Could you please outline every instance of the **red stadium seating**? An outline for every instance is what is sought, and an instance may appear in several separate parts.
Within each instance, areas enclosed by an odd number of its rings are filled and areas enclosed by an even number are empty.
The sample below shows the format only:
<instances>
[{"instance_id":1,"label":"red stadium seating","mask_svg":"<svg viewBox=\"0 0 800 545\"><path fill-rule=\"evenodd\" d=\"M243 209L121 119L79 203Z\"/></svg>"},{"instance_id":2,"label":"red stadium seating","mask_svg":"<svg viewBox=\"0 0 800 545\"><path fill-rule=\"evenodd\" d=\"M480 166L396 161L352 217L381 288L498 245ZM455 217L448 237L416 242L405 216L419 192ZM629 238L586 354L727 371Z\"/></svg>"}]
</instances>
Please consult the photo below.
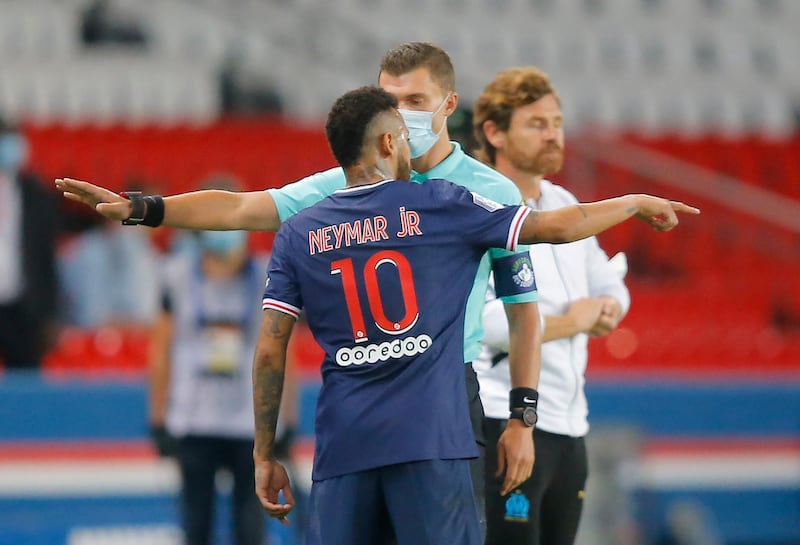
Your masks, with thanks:
<instances>
[{"instance_id":1,"label":"red stadium seating","mask_svg":"<svg viewBox=\"0 0 800 545\"><path fill-rule=\"evenodd\" d=\"M712 203L700 202L704 215L684 221L678 230L663 235L632 222L603 234L600 240L610 254L623 250L628 254L633 306L620 331L607 338L592 340L593 371L625 369L634 372L670 369L683 372L749 370L784 372L800 370L800 283L796 280L800 258L795 234L776 231L744 213L730 211ZM69 176L96 181L120 191L130 182L170 194L194 189L207 175L227 171L240 177L247 189L261 189L282 184L334 164L320 128L300 128L274 120L224 120L209 126L160 128L27 126L33 152L31 166L47 179ZM626 140L741 179L800 201L800 135L785 141L769 141L756 136L733 140L716 137L693 138L626 135ZM67 331L46 364L53 369L142 369L146 360L146 332L122 329L89 332ZM577 177L570 169L558 176L585 201L627 192L654 191L648 181L624 168L595 161ZM257 238L260 248L269 247L271 237ZM674 195L669 195L695 203L694 195ZM568 168L575 158L567 157Z\"/></svg>"}]
</instances>

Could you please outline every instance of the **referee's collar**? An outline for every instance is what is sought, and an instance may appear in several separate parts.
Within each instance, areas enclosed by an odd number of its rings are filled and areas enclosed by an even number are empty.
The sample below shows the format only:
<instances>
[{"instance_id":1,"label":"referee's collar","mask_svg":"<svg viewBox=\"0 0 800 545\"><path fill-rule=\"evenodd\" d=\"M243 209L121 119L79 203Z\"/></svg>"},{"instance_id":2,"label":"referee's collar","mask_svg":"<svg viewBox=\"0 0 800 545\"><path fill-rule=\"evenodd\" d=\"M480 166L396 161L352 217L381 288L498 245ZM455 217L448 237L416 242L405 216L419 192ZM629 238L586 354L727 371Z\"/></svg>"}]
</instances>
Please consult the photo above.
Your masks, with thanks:
<instances>
[{"instance_id":1,"label":"referee's collar","mask_svg":"<svg viewBox=\"0 0 800 545\"><path fill-rule=\"evenodd\" d=\"M450 179L450 174L457 168L465 154L458 142L450 141L453 148L450 154L441 162L429 170L423 173L412 171L411 181L422 183L432 179Z\"/></svg>"}]
</instances>

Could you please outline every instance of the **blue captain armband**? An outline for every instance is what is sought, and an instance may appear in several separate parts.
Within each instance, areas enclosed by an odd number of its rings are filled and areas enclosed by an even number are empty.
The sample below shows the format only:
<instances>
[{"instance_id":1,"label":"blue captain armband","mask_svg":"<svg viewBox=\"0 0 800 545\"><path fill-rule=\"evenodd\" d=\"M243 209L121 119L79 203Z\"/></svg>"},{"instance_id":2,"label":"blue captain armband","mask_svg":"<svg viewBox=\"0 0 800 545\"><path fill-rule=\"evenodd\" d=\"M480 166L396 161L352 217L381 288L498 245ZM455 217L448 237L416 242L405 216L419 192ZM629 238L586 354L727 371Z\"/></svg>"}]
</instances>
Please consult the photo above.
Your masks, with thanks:
<instances>
[{"instance_id":1,"label":"blue captain armband","mask_svg":"<svg viewBox=\"0 0 800 545\"><path fill-rule=\"evenodd\" d=\"M522 294L535 293L537 289L533 267L529 252L525 252L494 259L492 265L494 275L496 296L499 298L510 297Z\"/></svg>"}]
</instances>

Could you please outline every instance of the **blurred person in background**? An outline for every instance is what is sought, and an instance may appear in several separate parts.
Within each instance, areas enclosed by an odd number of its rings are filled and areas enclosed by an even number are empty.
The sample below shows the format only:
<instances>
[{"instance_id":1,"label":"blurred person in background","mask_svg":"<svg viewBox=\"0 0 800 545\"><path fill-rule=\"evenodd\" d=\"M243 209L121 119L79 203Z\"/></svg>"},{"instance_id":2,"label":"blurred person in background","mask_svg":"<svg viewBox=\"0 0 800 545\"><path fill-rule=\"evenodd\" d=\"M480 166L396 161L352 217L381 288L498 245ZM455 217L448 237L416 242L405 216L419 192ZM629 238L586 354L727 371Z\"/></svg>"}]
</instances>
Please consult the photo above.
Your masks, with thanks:
<instances>
[{"instance_id":1,"label":"blurred person in background","mask_svg":"<svg viewBox=\"0 0 800 545\"><path fill-rule=\"evenodd\" d=\"M108 0L91 0L85 8L82 14L80 27L82 43L88 46L112 46L143 47L147 45L147 38L143 23L134 11L129 9L123 2Z\"/></svg>"},{"instance_id":2,"label":"blurred person in background","mask_svg":"<svg viewBox=\"0 0 800 545\"><path fill-rule=\"evenodd\" d=\"M233 478L232 505L234 540L235 545L261 545L264 541L264 515L255 493L253 450L254 424L252 386L252 362L261 316L258 294L262 292L268 257L250 255L246 231L207 231L197 234L197 252L179 252L165 262L161 312L154 329L151 362L149 418L152 436L161 455L175 455L181 472L181 508L186 545L207 545L211 542L215 497L215 480L218 470L228 470Z\"/></svg>"},{"instance_id":3,"label":"blurred person in background","mask_svg":"<svg viewBox=\"0 0 800 545\"><path fill-rule=\"evenodd\" d=\"M562 245L538 244L529 247L540 295L539 308L543 318L538 418L535 434L535 465L531 478L505 499L498 494L502 484L492 450L508 421L509 395L507 360L509 331L502 305L495 299L486 303L483 315L485 334L482 354L475 362L486 412L485 429L488 450L486 472L488 536L486 545L571 545L575 539L582 510L588 467L584 437L589 429L584 388L589 336L605 336L616 328L630 306L629 291L594 236L580 241ZM533 210L552 210L580 202L567 189L544 178L561 170L564 156L564 134L560 98L548 75L534 67L505 69L490 82L476 102L473 125L479 148L476 156L510 178L520 190L526 204Z\"/></svg>"},{"instance_id":4,"label":"blurred person in background","mask_svg":"<svg viewBox=\"0 0 800 545\"><path fill-rule=\"evenodd\" d=\"M127 229L115 222L104 221L77 234L61 249L58 263L65 296L65 317L68 322L79 327L94 328L109 325L139 326L152 323L157 314L159 297L158 282L160 256L149 233Z\"/></svg>"},{"instance_id":5,"label":"blurred person in background","mask_svg":"<svg viewBox=\"0 0 800 545\"><path fill-rule=\"evenodd\" d=\"M719 534L718 526L711 512L700 502L690 499L676 499L669 503L666 510L666 527L663 534L657 540L655 545L722 545L723 541Z\"/></svg>"},{"instance_id":6,"label":"blurred person in background","mask_svg":"<svg viewBox=\"0 0 800 545\"><path fill-rule=\"evenodd\" d=\"M39 366L46 351L55 342L57 317L58 288L55 262L55 242L58 226L57 201L34 176L21 170L27 159L28 146L25 136L15 127L0 120L0 358L8 368L35 368Z\"/></svg>"}]
</instances>

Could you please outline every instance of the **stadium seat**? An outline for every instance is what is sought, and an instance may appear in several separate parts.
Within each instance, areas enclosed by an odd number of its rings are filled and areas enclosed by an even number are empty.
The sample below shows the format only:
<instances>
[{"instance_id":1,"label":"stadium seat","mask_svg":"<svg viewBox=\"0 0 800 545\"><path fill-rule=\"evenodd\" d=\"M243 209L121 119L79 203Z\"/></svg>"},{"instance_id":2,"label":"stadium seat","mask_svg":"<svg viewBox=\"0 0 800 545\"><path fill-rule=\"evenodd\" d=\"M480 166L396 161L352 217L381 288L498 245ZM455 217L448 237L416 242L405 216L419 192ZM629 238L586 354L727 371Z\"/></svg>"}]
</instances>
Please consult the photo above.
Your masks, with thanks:
<instances>
[{"instance_id":1,"label":"stadium seat","mask_svg":"<svg viewBox=\"0 0 800 545\"><path fill-rule=\"evenodd\" d=\"M555 45L551 37L551 33L547 31L544 24L540 24L531 32L525 33L517 37L515 41L516 47L516 57L520 65L535 65L547 71L551 71L557 66L555 52Z\"/></svg>"}]
</instances>

